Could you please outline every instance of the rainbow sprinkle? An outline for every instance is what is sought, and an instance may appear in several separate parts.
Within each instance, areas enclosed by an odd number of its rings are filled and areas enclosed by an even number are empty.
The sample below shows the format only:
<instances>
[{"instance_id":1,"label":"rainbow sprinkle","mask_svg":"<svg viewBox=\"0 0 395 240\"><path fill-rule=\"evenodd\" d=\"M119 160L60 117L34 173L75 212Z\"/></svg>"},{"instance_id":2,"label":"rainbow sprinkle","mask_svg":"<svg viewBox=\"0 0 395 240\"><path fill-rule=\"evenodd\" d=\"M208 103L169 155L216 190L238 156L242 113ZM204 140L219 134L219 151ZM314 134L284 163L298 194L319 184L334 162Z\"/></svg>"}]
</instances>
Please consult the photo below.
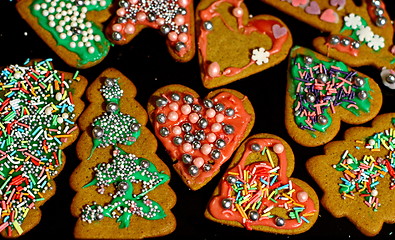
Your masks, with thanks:
<instances>
[{"instance_id":1,"label":"rainbow sprinkle","mask_svg":"<svg viewBox=\"0 0 395 240\"><path fill-rule=\"evenodd\" d=\"M353 199L357 196L363 197L365 205L373 209L373 211L377 211L380 204L378 194L377 186L380 182L379 180L390 174L391 179L390 188L391 190L395 188L395 137L394 139L395 133L394 128L390 128L382 132L376 133L368 138L364 141L356 141L357 144L362 144L366 148L373 152L378 152L384 150L389 150L388 155L384 157L375 157L371 155L364 155L359 159L356 158L347 150L343 153L338 164L332 166L333 168L343 173L343 177L341 177L341 183L339 183L339 192L343 199Z\"/></svg>"},{"instance_id":2,"label":"rainbow sprinkle","mask_svg":"<svg viewBox=\"0 0 395 240\"><path fill-rule=\"evenodd\" d=\"M52 188L51 180L58 174L58 170L62 163L62 151L60 147L72 134L77 128L74 122L74 106L70 86L73 80L79 80L78 76L74 76L74 79L65 79L64 73L53 70L50 59L38 62L34 62L32 66L11 65L0 71L0 95L3 96L0 100L0 207L1 213L0 232L7 230L10 237L14 228L19 235L23 233L22 223L31 209L36 208L36 202L45 200L44 193Z\"/></svg>"}]
</instances>

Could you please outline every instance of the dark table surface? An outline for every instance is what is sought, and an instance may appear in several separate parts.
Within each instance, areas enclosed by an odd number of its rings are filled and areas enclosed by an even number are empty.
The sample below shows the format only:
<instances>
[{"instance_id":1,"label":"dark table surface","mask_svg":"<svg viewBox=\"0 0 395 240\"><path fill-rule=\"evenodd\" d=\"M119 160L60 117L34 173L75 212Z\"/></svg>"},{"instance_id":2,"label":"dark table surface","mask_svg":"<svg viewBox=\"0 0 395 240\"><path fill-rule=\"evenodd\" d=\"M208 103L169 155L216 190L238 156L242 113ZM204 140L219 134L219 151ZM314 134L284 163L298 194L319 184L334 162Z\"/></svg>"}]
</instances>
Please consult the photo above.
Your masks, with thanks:
<instances>
[{"instance_id":1,"label":"dark table surface","mask_svg":"<svg viewBox=\"0 0 395 240\"><path fill-rule=\"evenodd\" d=\"M170 185L178 196L177 204L172 210L177 220L177 229L171 234L161 238L166 239L186 238L191 239L259 239L301 239L324 236L333 236L339 239L360 239L367 238L357 230L355 226L345 218L335 218L325 209L321 207L318 219L314 226L307 232L296 236L277 235L231 227L212 222L206 219L203 214L212 193L225 170L226 165L215 178L203 188L197 191L190 191L171 167L171 162L163 147L159 146L157 154L170 167L172 174ZM158 88L169 84L178 83L194 89L204 97L210 90L204 88L201 82L197 54L189 63L177 63L169 55L163 39L157 32L147 28L128 45L113 47L102 63L89 69L81 70L80 74L92 81L106 68L115 67L133 81L138 90L137 99L142 106L146 106L149 96ZM323 154L323 147L306 148L293 141L286 132L284 124L284 107L287 61L283 61L278 66L225 86L240 91L249 97L256 111L256 122L251 134L262 133L276 134L286 140L292 146L296 159L295 169L293 176L309 183L321 198L322 192L306 171L305 163L311 156ZM64 71L75 72L75 70L64 63L36 34L20 17L15 8L15 1L0 0L0 66L12 64L23 64L27 58L53 58L55 68ZM69 187L69 177L79 162L75 153L75 143L64 151L69 159L64 169L55 180L58 189L55 195L41 207L43 215L40 224L18 239L73 239L73 230L76 219L70 213L70 205L75 192ZM294 44L312 48L312 39L320 34L319 31L257 0L246 0L251 15L269 14L279 17L287 24L293 34ZM366 66L356 69L374 78L382 89L384 100L380 113L394 112L395 91L384 87L380 80L380 70ZM395 239L395 225L385 224L376 239ZM393 20L395 17L395 1L388 0L386 4ZM341 139L344 131L351 126L343 123L341 130L335 139Z\"/></svg>"}]
</instances>

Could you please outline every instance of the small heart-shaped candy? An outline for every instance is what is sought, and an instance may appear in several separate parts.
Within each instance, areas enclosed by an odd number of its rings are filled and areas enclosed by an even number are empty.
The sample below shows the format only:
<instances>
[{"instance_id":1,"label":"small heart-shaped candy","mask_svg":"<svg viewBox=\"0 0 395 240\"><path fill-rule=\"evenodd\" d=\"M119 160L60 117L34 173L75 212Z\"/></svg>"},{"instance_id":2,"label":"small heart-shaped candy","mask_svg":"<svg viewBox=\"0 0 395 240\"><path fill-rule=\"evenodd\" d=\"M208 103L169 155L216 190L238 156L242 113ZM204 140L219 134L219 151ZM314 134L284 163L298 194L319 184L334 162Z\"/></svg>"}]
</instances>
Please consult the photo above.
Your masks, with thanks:
<instances>
[{"instance_id":1,"label":"small heart-shaped candy","mask_svg":"<svg viewBox=\"0 0 395 240\"><path fill-rule=\"evenodd\" d=\"M275 23L272 27L272 29L273 35L275 39L278 39L284 36L288 33L288 29L285 27L281 27L280 25L276 24Z\"/></svg>"},{"instance_id":2,"label":"small heart-shaped candy","mask_svg":"<svg viewBox=\"0 0 395 240\"><path fill-rule=\"evenodd\" d=\"M258 134L248 138L238 149L228 169L215 190L204 215L210 220L224 224L239 227L243 226L247 229L282 234L296 234L304 232L311 228L317 219L319 211L319 203L317 195L308 184L298 179L290 178L294 167L294 157L290 146L283 140L275 135L267 134Z\"/></svg>"},{"instance_id":3,"label":"small heart-shaped candy","mask_svg":"<svg viewBox=\"0 0 395 240\"><path fill-rule=\"evenodd\" d=\"M219 170L221 165L229 159L235 149L248 134L253 126L254 120L254 111L247 97L236 91L225 89L219 90L212 92L204 99L200 99L198 94L193 90L181 85L170 85L157 90L152 96L148 105L148 112L155 131L156 135L163 144L174 162L174 167L188 186L193 190L197 190L206 184Z\"/></svg>"},{"instance_id":4,"label":"small heart-shaped candy","mask_svg":"<svg viewBox=\"0 0 395 240\"><path fill-rule=\"evenodd\" d=\"M306 13L314 15L318 15L321 14L321 10L319 4L315 1L311 1L307 7L305 9Z\"/></svg>"},{"instance_id":5,"label":"small heart-shaped candy","mask_svg":"<svg viewBox=\"0 0 395 240\"><path fill-rule=\"evenodd\" d=\"M337 23L339 20L338 14L332 9L328 9L324 10L320 17L320 19L326 22L333 23Z\"/></svg>"}]
</instances>

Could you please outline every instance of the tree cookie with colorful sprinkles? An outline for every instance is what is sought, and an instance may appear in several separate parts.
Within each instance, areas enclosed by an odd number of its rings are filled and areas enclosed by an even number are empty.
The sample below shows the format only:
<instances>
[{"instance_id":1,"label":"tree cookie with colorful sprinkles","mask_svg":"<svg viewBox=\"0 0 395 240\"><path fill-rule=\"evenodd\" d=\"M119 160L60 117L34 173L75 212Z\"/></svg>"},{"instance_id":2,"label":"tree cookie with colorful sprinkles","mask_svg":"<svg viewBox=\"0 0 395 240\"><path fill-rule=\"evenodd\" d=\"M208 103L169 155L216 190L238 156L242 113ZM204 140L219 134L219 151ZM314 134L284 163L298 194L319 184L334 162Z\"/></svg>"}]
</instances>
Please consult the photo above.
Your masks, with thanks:
<instances>
[{"instance_id":1,"label":"tree cookie with colorful sprinkles","mask_svg":"<svg viewBox=\"0 0 395 240\"><path fill-rule=\"evenodd\" d=\"M294 17L326 33L326 36L318 36L313 41L314 47L321 53L327 56L343 62L352 67L357 67L371 65L381 69L395 69L395 47L393 42L394 30L393 23L387 11L383 0L364 0L360 1L344 0L288 0L284 1L278 0L261 0ZM395 80L388 79L393 84Z\"/></svg>"},{"instance_id":2,"label":"tree cookie with colorful sprinkles","mask_svg":"<svg viewBox=\"0 0 395 240\"><path fill-rule=\"evenodd\" d=\"M340 128L341 121L351 124L361 124L367 122L375 117L378 113L382 104L382 94L380 88L374 80L367 76L349 67L342 62L331 59L303 47L296 46L291 51L289 60L285 106L285 122L286 128L290 136L297 142L302 145L310 147L322 145L332 140L337 134Z\"/></svg>"},{"instance_id":3,"label":"tree cookie with colorful sprinkles","mask_svg":"<svg viewBox=\"0 0 395 240\"><path fill-rule=\"evenodd\" d=\"M107 20L110 16L109 8L113 0L19 0L16 5L17 9L21 16L32 28L38 35L58 56L70 66L82 69L88 68L99 63L105 58L109 51L111 45L102 30L102 23Z\"/></svg>"},{"instance_id":4,"label":"tree cookie with colorful sprinkles","mask_svg":"<svg viewBox=\"0 0 395 240\"><path fill-rule=\"evenodd\" d=\"M203 0L197 5L196 15L197 35L199 52L199 62L201 70L201 76L203 84L206 88L216 88L246 77L269 68L279 63L285 59L292 45L292 36L287 26L279 19L270 15L259 15L252 17L249 16L248 10L243 0Z\"/></svg>"},{"instance_id":5,"label":"tree cookie with colorful sprinkles","mask_svg":"<svg viewBox=\"0 0 395 240\"><path fill-rule=\"evenodd\" d=\"M81 162L70 178L71 187L77 192L72 202L71 213L78 219L74 229L74 237L88 239L137 239L167 235L175 230L176 224L175 218L171 211L176 202L176 195L169 185L170 173L169 168L156 156L157 142L155 137L145 126L148 120L147 114L141 105L135 100L136 88L128 78L114 68L108 68L87 88L86 96L90 104L82 114L78 124L83 131L76 145L77 155Z\"/></svg>"},{"instance_id":6,"label":"tree cookie with colorful sprinkles","mask_svg":"<svg viewBox=\"0 0 395 240\"><path fill-rule=\"evenodd\" d=\"M324 146L325 153L311 158L307 161L306 165L308 171L323 191L323 195L321 199L322 205L334 216L338 218L345 217L349 219L362 233L368 236L376 236L380 231L384 223L395 223L395 215L394 211L395 205L395 155L394 151L395 147L395 113L388 113L377 116L372 122L371 127L354 127L346 130L343 140L331 142Z\"/></svg>"},{"instance_id":7,"label":"tree cookie with colorful sprinkles","mask_svg":"<svg viewBox=\"0 0 395 240\"><path fill-rule=\"evenodd\" d=\"M120 45L124 45L128 43L135 37L145 28L149 27L157 30L165 37L168 50L170 54L176 61L183 62L188 62L195 56L195 32L193 0L151 0L147 1L143 0L120 0L117 7L116 14L106 29L106 33L109 39L115 44Z\"/></svg>"},{"instance_id":8,"label":"tree cookie with colorful sprinkles","mask_svg":"<svg viewBox=\"0 0 395 240\"><path fill-rule=\"evenodd\" d=\"M79 129L75 122L83 110L85 105L80 99L87 85L87 80L76 73L69 73L60 71L53 68L51 59L26 62L20 65L16 64L3 67L0 72L0 108L1 112L0 131L0 192L1 218L0 231L2 236L12 238L17 237L28 232L38 224L42 216L40 207L55 194L56 186L54 179L62 170L66 161L66 156L63 149L72 144L78 137Z\"/></svg>"},{"instance_id":9,"label":"tree cookie with colorful sprinkles","mask_svg":"<svg viewBox=\"0 0 395 240\"><path fill-rule=\"evenodd\" d=\"M291 177L294 168L295 160L291 147L282 139L274 135L268 134L256 134L244 141L237 151L214 193L208 204L205 215L210 220L227 225L246 228L248 230L252 230L291 235L302 233L310 229L317 220L319 212L319 202L315 191L304 181Z\"/></svg>"},{"instance_id":10,"label":"tree cookie with colorful sprinkles","mask_svg":"<svg viewBox=\"0 0 395 240\"><path fill-rule=\"evenodd\" d=\"M172 159L174 168L184 182L190 189L197 190L201 188L215 176L220 170L221 165L225 163L231 156L238 146L248 135L254 125L255 117L254 109L246 96L237 91L229 89L219 89L211 92L204 98L200 98L199 94L186 86L174 84L162 87L153 93L150 98L147 108L150 120L154 128L155 134L162 143Z\"/></svg>"}]
</instances>

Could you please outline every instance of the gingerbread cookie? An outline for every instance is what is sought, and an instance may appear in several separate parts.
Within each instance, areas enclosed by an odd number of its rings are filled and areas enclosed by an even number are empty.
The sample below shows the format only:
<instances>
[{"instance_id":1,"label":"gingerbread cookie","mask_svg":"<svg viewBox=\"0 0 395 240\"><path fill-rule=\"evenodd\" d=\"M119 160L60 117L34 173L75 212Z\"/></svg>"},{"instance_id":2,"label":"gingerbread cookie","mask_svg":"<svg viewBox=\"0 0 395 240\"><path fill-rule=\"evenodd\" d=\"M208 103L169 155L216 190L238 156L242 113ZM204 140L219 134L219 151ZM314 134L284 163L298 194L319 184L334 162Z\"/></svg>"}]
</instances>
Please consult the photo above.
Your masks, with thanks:
<instances>
[{"instance_id":1,"label":"gingerbread cookie","mask_svg":"<svg viewBox=\"0 0 395 240\"><path fill-rule=\"evenodd\" d=\"M71 187L77 192L73 200L71 208L73 216L78 217L74 231L75 238L94 239L139 239L149 237L162 236L173 232L176 226L175 218L171 211L176 202L176 195L169 186L170 172L166 165L156 156L157 143L155 137L145 126L148 118L147 114L140 104L134 99L136 95L136 88L130 80L113 68L108 68L89 87L86 95L90 104L83 113L78 123L83 132L77 144L77 155L81 162L70 177Z\"/></svg>"},{"instance_id":2,"label":"gingerbread cookie","mask_svg":"<svg viewBox=\"0 0 395 240\"><path fill-rule=\"evenodd\" d=\"M87 85L87 80L80 75L60 71L53 68L51 59L39 61L31 61L21 65L15 64L2 68L0 74L1 108L0 137L0 193L1 217L0 232L3 237L17 237L29 231L37 225L42 217L40 207L51 197L55 194L56 186L54 179L63 169L66 159L63 149L72 144L78 138L79 130L75 122L83 110L84 104L80 99Z\"/></svg>"},{"instance_id":3,"label":"gingerbread cookie","mask_svg":"<svg viewBox=\"0 0 395 240\"><path fill-rule=\"evenodd\" d=\"M174 59L181 62L186 62L192 59L195 54L195 29L193 7L193 0L154 0L150 1L138 0L120 0L116 11L116 15L106 29L107 37L115 44L123 45L130 42L133 38L139 34L141 30L148 27L159 30L161 34L165 36L169 52Z\"/></svg>"},{"instance_id":4,"label":"gingerbread cookie","mask_svg":"<svg viewBox=\"0 0 395 240\"><path fill-rule=\"evenodd\" d=\"M64 61L70 66L83 69L93 66L101 62L108 53L110 47L110 43L107 39L102 31L101 23L107 20L110 14L108 9L112 2L112 0L37 0L19 0L16 5L17 9L21 16L53 51Z\"/></svg>"},{"instance_id":5,"label":"gingerbread cookie","mask_svg":"<svg viewBox=\"0 0 395 240\"><path fill-rule=\"evenodd\" d=\"M335 137L339 130L341 121L351 124L359 124L367 122L377 115L382 105L382 94L380 88L374 80L363 74L357 71L352 69L342 62L336 61L321 55L305 48L296 46L291 52L289 62L285 107L285 124L288 132L295 141L302 145L310 147L322 145L330 141Z\"/></svg>"},{"instance_id":6,"label":"gingerbread cookie","mask_svg":"<svg viewBox=\"0 0 395 240\"><path fill-rule=\"evenodd\" d=\"M324 32L326 32L330 35L323 37L317 37L313 42L314 47L321 53L330 57L341 61L352 67L356 67L368 65L372 65L380 69L384 68L391 69L395 69L395 48L393 44L394 28L385 6L384 1L378 0L363 0L359 6L354 1L348 0L289 0L285 1L275 0L261 0L288 14ZM385 78L384 81L390 81L390 83L395 83L395 78Z\"/></svg>"},{"instance_id":7,"label":"gingerbread cookie","mask_svg":"<svg viewBox=\"0 0 395 240\"><path fill-rule=\"evenodd\" d=\"M193 190L198 190L208 182L219 172L221 165L227 161L244 138L247 137L254 124L255 118L255 114L251 104L247 97L239 92L229 89L221 89L211 92L203 99L200 98L198 93L188 87L180 85L168 85L157 90L151 96L147 107L150 120L154 127L155 133L166 149L174 163L173 167L180 176L186 185Z\"/></svg>"},{"instance_id":8,"label":"gingerbread cookie","mask_svg":"<svg viewBox=\"0 0 395 240\"><path fill-rule=\"evenodd\" d=\"M257 134L248 138L238 149L229 167L214 192L205 212L205 216L213 221L232 226L243 227L249 230L253 230L291 235L304 232L311 228L317 219L319 212L319 202L315 191L306 183L301 180L290 177L294 168L294 156L290 146L282 139L272 134Z\"/></svg>"},{"instance_id":9,"label":"gingerbread cookie","mask_svg":"<svg viewBox=\"0 0 395 240\"><path fill-rule=\"evenodd\" d=\"M325 154L309 159L306 164L308 170L314 179L322 189L324 193L321 200L322 205L337 218L346 217L364 234L368 236L373 236L379 233L384 223L395 223L395 215L393 210L395 206L394 200L395 196L395 167L394 156L395 113L388 113L376 117L373 121L371 127L354 127L347 130L344 136L344 140L331 142L325 146Z\"/></svg>"},{"instance_id":10,"label":"gingerbread cookie","mask_svg":"<svg viewBox=\"0 0 395 240\"><path fill-rule=\"evenodd\" d=\"M203 84L206 88L213 88L225 85L271 67L279 63L285 59L292 45L292 39L290 31L285 24L279 19L273 16L267 15L260 15L250 18L248 13L248 9L242 0L204 0L199 3L196 12L196 18L199 53L199 61L201 68L201 76ZM231 38L231 44L228 43Z\"/></svg>"}]
</instances>

